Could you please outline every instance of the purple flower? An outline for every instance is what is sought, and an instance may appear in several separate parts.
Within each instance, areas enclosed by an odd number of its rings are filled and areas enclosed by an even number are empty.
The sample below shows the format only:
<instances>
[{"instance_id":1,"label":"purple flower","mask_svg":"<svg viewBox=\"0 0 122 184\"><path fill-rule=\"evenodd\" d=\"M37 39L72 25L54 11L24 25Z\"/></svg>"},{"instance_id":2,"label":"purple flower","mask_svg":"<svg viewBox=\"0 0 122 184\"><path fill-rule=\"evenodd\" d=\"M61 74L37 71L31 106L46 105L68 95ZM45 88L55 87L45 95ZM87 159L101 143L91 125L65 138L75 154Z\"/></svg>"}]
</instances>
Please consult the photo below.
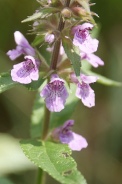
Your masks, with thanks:
<instances>
[{"instance_id":1,"label":"purple flower","mask_svg":"<svg viewBox=\"0 0 122 184\"><path fill-rule=\"evenodd\" d=\"M85 138L80 135L73 132L72 131L71 129L74 124L74 120L69 120L65 122L63 126L60 127L55 129L52 133L52 136L54 140L60 140L60 142L64 144L68 144L68 145L72 151L73 150L80 151L82 149L87 147L88 145L88 144Z\"/></svg>"},{"instance_id":2,"label":"purple flower","mask_svg":"<svg viewBox=\"0 0 122 184\"><path fill-rule=\"evenodd\" d=\"M73 75L72 73L71 78L72 82L76 83L77 84L76 95L80 100L81 98L82 103L86 106L88 107L92 107L95 106L95 96L94 91L90 86L89 84L92 83L96 82L98 78L95 76L87 76L83 74L80 75L81 82L79 82L74 73Z\"/></svg>"},{"instance_id":3,"label":"purple flower","mask_svg":"<svg viewBox=\"0 0 122 184\"><path fill-rule=\"evenodd\" d=\"M26 60L20 63L15 65L13 65L13 69L11 70L11 74L12 80L23 84L27 84L32 82L32 80L38 80L39 76L38 68L36 62L36 60L31 56L26 56L24 57L25 59Z\"/></svg>"},{"instance_id":4,"label":"purple flower","mask_svg":"<svg viewBox=\"0 0 122 184\"><path fill-rule=\"evenodd\" d=\"M68 96L68 93L64 85L64 80L59 78L58 75L54 74L53 74L51 78L51 80L42 90L40 94L41 97L45 98L46 106L50 111L55 112L60 112L63 108L64 110L64 105Z\"/></svg>"},{"instance_id":5,"label":"purple flower","mask_svg":"<svg viewBox=\"0 0 122 184\"><path fill-rule=\"evenodd\" d=\"M90 34L89 33L89 29L90 31L93 27L93 25L89 23L84 23L84 24L73 27L72 32L74 35L73 43L76 47L77 45L81 51L81 52L88 53L92 53L96 51L97 51L98 45L98 40L96 39L91 38Z\"/></svg>"},{"instance_id":6,"label":"purple flower","mask_svg":"<svg viewBox=\"0 0 122 184\"><path fill-rule=\"evenodd\" d=\"M35 56L35 51L30 45L27 40L23 35L21 32L17 31L14 33L14 37L16 44L17 44L16 49L10 50L7 52L7 55L11 58L9 59L14 60L18 57L23 54L26 55Z\"/></svg>"},{"instance_id":7,"label":"purple flower","mask_svg":"<svg viewBox=\"0 0 122 184\"><path fill-rule=\"evenodd\" d=\"M97 39L95 39L91 38L90 34L89 33L89 29L90 31L93 27L93 25L89 23L84 23L84 24L73 27L72 32L74 35L73 44L76 46L78 46L81 52L80 55L81 55L81 59L85 59L94 67L98 67L100 65L104 65L104 63L99 57L94 54L93 53L97 51L98 46L98 42L99 43Z\"/></svg>"},{"instance_id":8,"label":"purple flower","mask_svg":"<svg viewBox=\"0 0 122 184\"><path fill-rule=\"evenodd\" d=\"M83 60L84 59L88 61L92 66L96 68L97 67L100 65L103 66L104 64L104 63L99 57L94 54L91 54L81 53L81 59Z\"/></svg>"}]
</instances>

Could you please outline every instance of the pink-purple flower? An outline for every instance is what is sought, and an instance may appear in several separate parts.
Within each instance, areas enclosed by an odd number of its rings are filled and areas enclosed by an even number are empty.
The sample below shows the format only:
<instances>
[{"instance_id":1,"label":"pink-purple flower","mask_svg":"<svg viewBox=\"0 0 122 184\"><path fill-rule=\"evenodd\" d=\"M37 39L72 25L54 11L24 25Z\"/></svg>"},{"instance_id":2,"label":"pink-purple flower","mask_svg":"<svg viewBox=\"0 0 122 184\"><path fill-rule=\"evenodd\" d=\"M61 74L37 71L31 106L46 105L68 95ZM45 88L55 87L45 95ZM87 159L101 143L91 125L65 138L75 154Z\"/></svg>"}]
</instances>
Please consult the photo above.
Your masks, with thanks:
<instances>
[{"instance_id":1,"label":"pink-purple flower","mask_svg":"<svg viewBox=\"0 0 122 184\"><path fill-rule=\"evenodd\" d=\"M94 67L98 67L100 65L104 65L104 63L99 57L94 54L93 53L97 51L98 46L98 42L99 43L97 39L93 39L90 34L89 31L92 30L93 26L92 24L88 23L84 23L84 24L73 27L72 32L74 34L73 43L74 45L79 47L81 58L82 60L85 59Z\"/></svg>"},{"instance_id":2,"label":"pink-purple flower","mask_svg":"<svg viewBox=\"0 0 122 184\"><path fill-rule=\"evenodd\" d=\"M71 150L80 151L82 149L87 147L88 145L88 144L85 138L78 134L74 133L71 129L74 124L74 120L67 120L64 124L64 125L53 130L52 135L52 137L55 141L59 141L64 144L68 144L68 145Z\"/></svg>"},{"instance_id":3,"label":"pink-purple flower","mask_svg":"<svg viewBox=\"0 0 122 184\"><path fill-rule=\"evenodd\" d=\"M31 46L27 40L23 35L21 32L17 31L15 31L14 36L15 41L17 45L15 49L11 50L8 51L7 54L11 60L14 60L18 57L23 54L24 55L36 56L35 55L35 50Z\"/></svg>"},{"instance_id":4,"label":"pink-purple flower","mask_svg":"<svg viewBox=\"0 0 122 184\"><path fill-rule=\"evenodd\" d=\"M90 107L96 106L95 105L95 95L94 91L90 86L89 84L96 82L98 78L95 76L87 76L83 74L80 75L80 80L79 82L77 78L76 78L75 74L71 74L71 81L75 83L77 86L76 92L76 96L80 99L81 99L82 102L85 106Z\"/></svg>"},{"instance_id":5,"label":"pink-purple flower","mask_svg":"<svg viewBox=\"0 0 122 184\"><path fill-rule=\"evenodd\" d=\"M54 112L60 112L63 108L64 110L64 107L66 100L68 96L68 93L65 86L64 85L64 80L59 78L57 74L53 74L51 77L51 81L43 88L40 94L41 97L45 98L46 107L51 111Z\"/></svg>"},{"instance_id":6,"label":"pink-purple flower","mask_svg":"<svg viewBox=\"0 0 122 184\"><path fill-rule=\"evenodd\" d=\"M81 59L84 60L84 59L88 61L92 66L96 68L97 67L100 65L101 66L105 65L104 64L104 62L100 59L102 58L100 58L94 54L92 52L91 54L81 53L80 56L81 54Z\"/></svg>"},{"instance_id":7,"label":"pink-purple flower","mask_svg":"<svg viewBox=\"0 0 122 184\"><path fill-rule=\"evenodd\" d=\"M25 59L26 60L18 64L13 65L13 69L11 70L11 74L12 80L23 84L27 84L32 82L32 80L38 80L39 76L39 73L37 64L35 59L31 56L26 56L24 57Z\"/></svg>"}]
</instances>

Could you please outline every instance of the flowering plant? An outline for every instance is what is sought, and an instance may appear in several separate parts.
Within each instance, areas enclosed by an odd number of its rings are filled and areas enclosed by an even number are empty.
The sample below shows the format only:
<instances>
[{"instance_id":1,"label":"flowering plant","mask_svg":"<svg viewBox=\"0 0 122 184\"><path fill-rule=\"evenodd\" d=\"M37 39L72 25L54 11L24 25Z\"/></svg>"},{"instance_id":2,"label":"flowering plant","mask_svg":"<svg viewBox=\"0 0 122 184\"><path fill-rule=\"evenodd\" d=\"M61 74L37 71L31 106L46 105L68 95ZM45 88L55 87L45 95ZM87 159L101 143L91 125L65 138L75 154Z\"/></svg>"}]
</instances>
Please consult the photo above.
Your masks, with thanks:
<instances>
[{"instance_id":1,"label":"flowering plant","mask_svg":"<svg viewBox=\"0 0 122 184\"><path fill-rule=\"evenodd\" d=\"M89 108L95 106L95 91L90 87L91 83L98 82L109 85L114 85L118 86L122 84L113 81L91 71L92 67L104 66L104 62L95 53L98 48L99 41L91 36L91 34L96 25L93 16L95 13L90 11L90 2L87 0L42 0L44 1L38 0L39 7L33 15L22 21L23 22L32 22L32 29L30 33L35 35L35 39L31 45L20 31L15 31L14 36L16 44L16 48L8 51L7 56L12 60L14 60L21 56L23 57L21 62L13 65L13 69L9 72L1 74L0 83L0 91L3 92L17 85L23 85L30 90L36 90L37 94L33 109L31 121L32 124L31 129L31 140L22 140L20 143L24 153L39 169L39 176L38 183L44 183L43 177L45 172L46 172L59 182L65 184L83 184L87 182L82 175L77 169L76 163L71 156L71 151L79 151L84 148L87 148L88 142L84 137L72 131L71 129L75 121L70 119L79 98L83 104ZM47 58L41 51L41 47L45 47L45 52L49 57Z\"/></svg>"}]
</instances>

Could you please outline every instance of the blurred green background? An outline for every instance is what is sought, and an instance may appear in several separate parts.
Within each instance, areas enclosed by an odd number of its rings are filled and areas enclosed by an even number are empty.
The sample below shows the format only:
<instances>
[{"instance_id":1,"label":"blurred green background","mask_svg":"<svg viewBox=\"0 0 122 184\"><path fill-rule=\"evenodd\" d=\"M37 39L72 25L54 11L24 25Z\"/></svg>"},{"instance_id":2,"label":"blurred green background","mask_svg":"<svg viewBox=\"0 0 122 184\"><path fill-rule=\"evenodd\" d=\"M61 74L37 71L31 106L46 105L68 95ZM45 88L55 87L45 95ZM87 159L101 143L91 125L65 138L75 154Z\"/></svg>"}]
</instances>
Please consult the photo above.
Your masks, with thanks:
<instances>
[{"instance_id":1,"label":"blurred green background","mask_svg":"<svg viewBox=\"0 0 122 184\"><path fill-rule=\"evenodd\" d=\"M76 123L74 130L85 137L86 137L89 144L88 148L83 150L80 152L74 152L73 155L78 164L78 168L83 174L87 180L88 184L122 184L122 88L104 86L97 83L93 85L96 93L96 106L91 109L85 107L79 102L73 115ZM24 156L18 144L19 139L29 137L30 116L35 94L34 92L28 92L26 88L22 87L16 87L0 95L0 184L7 184L8 182L7 178L11 180L11 183L20 184L32 184L35 182L36 172L35 166L28 161ZM109 78L122 82L122 0L100 0L98 1L93 1L97 4L91 9L98 14L100 18L95 18L97 23L101 26L99 37L100 42L97 54L105 61L105 66L94 70ZM33 37L26 34L30 27L29 23L21 24L21 20L25 19L27 16L32 14L38 6L37 0L0 0L0 72L8 71L13 66L13 61L10 61L6 55L7 51L15 47L14 39L13 35L14 31L19 30L28 38L29 42L33 41ZM58 183L49 177L48 178L47 183L52 184ZM19 58L17 61L21 61Z\"/></svg>"}]
</instances>

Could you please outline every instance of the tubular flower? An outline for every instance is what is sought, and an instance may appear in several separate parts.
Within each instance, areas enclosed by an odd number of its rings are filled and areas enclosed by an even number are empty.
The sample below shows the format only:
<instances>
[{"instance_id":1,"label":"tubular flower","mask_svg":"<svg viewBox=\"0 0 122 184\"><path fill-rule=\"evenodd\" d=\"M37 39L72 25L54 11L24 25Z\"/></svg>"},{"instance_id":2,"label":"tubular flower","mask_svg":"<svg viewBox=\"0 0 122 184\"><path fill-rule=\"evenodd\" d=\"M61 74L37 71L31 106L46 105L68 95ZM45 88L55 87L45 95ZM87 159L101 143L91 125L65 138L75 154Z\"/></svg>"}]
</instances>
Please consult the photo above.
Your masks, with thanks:
<instances>
[{"instance_id":1,"label":"tubular flower","mask_svg":"<svg viewBox=\"0 0 122 184\"><path fill-rule=\"evenodd\" d=\"M32 80L38 80L39 76L38 68L36 62L36 60L31 56L26 56L24 57L25 59L26 60L20 63L15 65L13 65L13 69L11 70L11 74L12 80L23 84L27 84L32 82Z\"/></svg>"},{"instance_id":2,"label":"tubular flower","mask_svg":"<svg viewBox=\"0 0 122 184\"><path fill-rule=\"evenodd\" d=\"M81 98L82 103L86 106L88 107L92 107L95 106L95 95L94 91L90 86L89 84L92 83L96 82L98 78L95 76L87 76L83 74L80 75L80 77L81 81L79 82L76 77L75 74L72 74L71 77L72 82L76 83L77 87L76 91L76 95L80 100Z\"/></svg>"},{"instance_id":3,"label":"tubular flower","mask_svg":"<svg viewBox=\"0 0 122 184\"><path fill-rule=\"evenodd\" d=\"M84 23L84 24L73 27L72 32L74 34L73 43L74 45L79 47L80 51L81 58L82 60L84 59L88 61L93 67L98 67L100 65L104 65L104 63L99 57L94 54L93 53L97 51L98 46L98 42L99 43L97 39L93 39L90 35L89 30L91 30L93 27L93 25L89 23Z\"/></svg>"},{"instance_id":4,"label":"tubular flower","mask_svg":"<svg viewBox=\"0 0 122 184\"><path fill-rule=\"evenodd\" d=\"M51 81L43 88L40 94L41 97L45 98L46 106L50 111L55 112L60 112L63 108L64 110L64 107L66 100L68 96L68 93L64 85L64 80L59 78L58 75L54 74L51 77Z\"/></svg>"},{"instance_id":5,"label":"tubular flower","mask_svg":"<svg viewBox=\"0 0 122 184\"><path fill-rule=\"evenodd\" d=\"M85 138L78 134L74 133L71 129L74 124L74 120L67 120L64 124L64 125L53 130L52 135L53 139L57 141L59 140L60 142L64 144L68 144L68 145L71 150L80 151L82 149L87 147L88 145L88 144Z\"/></svg>"},{"instance_id":6,"label":"tubular flower","mask_svg":"<svg viewBox=\"0 0 122 184\"><path fill-rule=\"evenodd\" d=\"M88 53L92 53L96 51L97 51L98 45L98 40L96 39L94 39L90 36L89 31L90 30L93 28L93 25L89 23L84 23L84 24L76 26L72 29L72 31L74 35L73 43L76 47L77 45L81 51L81 52Z\"/></svg>"},{"instance_id":7,"label":"tubular flower","mask_svg":"<svg viewBox=\"0 0 122 184\"><path fill-rule=\"evenodd\" d=\"M17 31L14 33L14 37L16 44L17 44L16 49L10 50L7 52L7 54L11 60L14 60L18 57L23 54L24 55L36 56L35 55L35 51L31 46L27 40L23 35L21 32Z\"/></svg>"}]
</instances>

